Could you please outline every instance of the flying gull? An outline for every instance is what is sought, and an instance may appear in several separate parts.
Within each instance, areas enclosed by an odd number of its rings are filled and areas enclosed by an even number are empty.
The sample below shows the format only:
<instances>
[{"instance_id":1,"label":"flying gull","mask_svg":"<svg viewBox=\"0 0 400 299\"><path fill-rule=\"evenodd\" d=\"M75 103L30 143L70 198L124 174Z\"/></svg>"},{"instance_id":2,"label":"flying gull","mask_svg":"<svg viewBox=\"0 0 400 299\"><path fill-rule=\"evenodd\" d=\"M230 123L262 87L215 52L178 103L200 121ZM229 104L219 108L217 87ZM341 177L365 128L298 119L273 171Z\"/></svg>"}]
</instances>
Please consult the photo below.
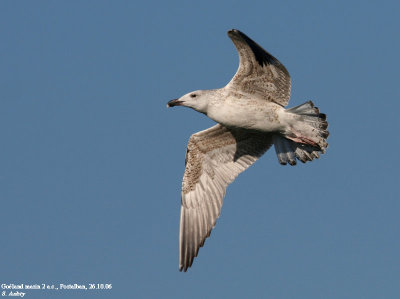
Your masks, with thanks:
<instances>
[{"instance_id":1,"label":"flying gull","mask_svg":"<svg viewBox=\"0 0 400 299\"><path fill-rule=\"evenodd\" d=\"M243 171L249 167L274 144L279 162L283 165L296 165L296 159L305 162L318 158L320 153L324 153L328 145L326 140L328 136L326 116L310 101L289 109L284 108L289 102L291 86L290 75L284 66L274 57L243 33L238 30L233 29L227 32L238 52L240 60L238 70L230 82L224 87L219 89L194 91L168 102L168 107L179 106L186 106L206 115L217 123L212 127L194 134L190 137L187 147L185 169L182 185L179 242L179 270L187 271L215 225L220 213L227 186Z\"/></svg>"}]
</instances>

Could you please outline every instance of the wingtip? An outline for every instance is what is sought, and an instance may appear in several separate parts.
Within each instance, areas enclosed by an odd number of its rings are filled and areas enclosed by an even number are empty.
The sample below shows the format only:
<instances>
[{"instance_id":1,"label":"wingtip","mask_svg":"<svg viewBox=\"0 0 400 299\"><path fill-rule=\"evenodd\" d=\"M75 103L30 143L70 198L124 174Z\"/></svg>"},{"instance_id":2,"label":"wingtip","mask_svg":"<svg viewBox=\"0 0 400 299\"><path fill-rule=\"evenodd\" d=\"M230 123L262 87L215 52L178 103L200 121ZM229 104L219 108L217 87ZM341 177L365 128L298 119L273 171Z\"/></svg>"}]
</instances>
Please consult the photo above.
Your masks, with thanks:
<instances>
[{"instance_id":1,"label":"wingtip","mask_svg":"<svg viewBox=\"0 0 400 299\"><path fill-rule=\"evenodd\" d=\"M185 267L182 265L180 265L179 270L181 272L187 272L187 267Z\"/></svg>"},{"instance_id":2,"label":"wingtip","mask_svg":"<svg viewBox=\"0 0 400 299\"><path fill-rule=\"evenodd\" d=\"M229 36L233 36L237 35L241 33L239 30L235 29L230 29L230 31L229 29L227 33L228 35Z\"/></svg>"}]
</instances>

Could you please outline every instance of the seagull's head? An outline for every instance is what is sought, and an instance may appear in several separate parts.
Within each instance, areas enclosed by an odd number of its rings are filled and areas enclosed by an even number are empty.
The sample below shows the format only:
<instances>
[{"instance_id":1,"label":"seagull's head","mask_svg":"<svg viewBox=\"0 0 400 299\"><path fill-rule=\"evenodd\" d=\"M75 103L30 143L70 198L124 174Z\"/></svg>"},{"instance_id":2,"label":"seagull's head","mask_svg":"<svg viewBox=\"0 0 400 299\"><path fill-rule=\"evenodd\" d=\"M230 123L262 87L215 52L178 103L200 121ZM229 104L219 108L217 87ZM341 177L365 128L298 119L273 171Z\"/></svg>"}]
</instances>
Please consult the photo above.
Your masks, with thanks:
<instances>
[{"instance_id":1,"label":"seagull's head","mask_svg":"<svg viewBox=\"0 0 400 299\"><path fill-rule=\"evenodd\" d=\"M193 109L199 112L206 114L210 97L212 96L211 94L212 90L197 90L199 91L195 91L188 93L177 99L172 100L167 103L167 107L182 106L188 107Z\"/></svg>"}]
</instances>

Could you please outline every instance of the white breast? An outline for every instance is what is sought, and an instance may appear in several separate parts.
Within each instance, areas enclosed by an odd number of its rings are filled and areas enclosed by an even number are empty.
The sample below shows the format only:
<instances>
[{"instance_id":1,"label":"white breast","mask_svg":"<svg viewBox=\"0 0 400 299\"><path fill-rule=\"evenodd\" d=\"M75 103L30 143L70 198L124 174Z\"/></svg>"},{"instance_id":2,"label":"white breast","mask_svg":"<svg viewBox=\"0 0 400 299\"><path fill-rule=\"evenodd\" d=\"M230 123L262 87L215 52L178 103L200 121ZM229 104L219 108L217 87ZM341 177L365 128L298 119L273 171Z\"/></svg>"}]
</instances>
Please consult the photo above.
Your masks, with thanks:
<instances>
[{"instance_id":1,"label":"white breast","mask_svg":"<svg viewBox=\"0 0 400 299\"><path fill-rule=\"evenodd\" d=\"M214 101L208 106L207 116L221 124L228 127L236 127L249 129L253 129L266 132L280 131L284 128L284 124L282 124L280 116L285 109L274 103L263 100L240 98L241 99L229 97L224 100Z\"/></svg>"}]
</instances>

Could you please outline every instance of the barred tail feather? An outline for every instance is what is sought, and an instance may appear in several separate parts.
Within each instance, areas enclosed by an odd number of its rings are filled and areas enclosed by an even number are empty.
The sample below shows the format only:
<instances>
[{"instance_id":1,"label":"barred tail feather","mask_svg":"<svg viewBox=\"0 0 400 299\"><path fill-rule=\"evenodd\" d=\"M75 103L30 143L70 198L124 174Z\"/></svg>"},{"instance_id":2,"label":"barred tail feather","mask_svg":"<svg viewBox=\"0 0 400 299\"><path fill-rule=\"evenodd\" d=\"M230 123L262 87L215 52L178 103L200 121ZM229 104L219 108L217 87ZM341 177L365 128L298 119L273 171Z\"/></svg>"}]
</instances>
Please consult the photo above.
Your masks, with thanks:
<instances>
[{"instance_id":1,"label":"barred tail feather","mask_svg":"<svg viewBox=\"0 0 400 299\"><path fill-rule=\"evenodd\" d=\"M323 154L328 146L326 140L329 135L328 129L328 124L326 120L326 115L319 112L319 109L310 101L301 105L288 109L287 112L297 115L296 122L293 127L292 130L285 135L274 135L273 140L278 158L279 162L283 165L289 164L292 165L296 165L296 158L304 163L320 157L320 153Z\"/></svg>"}]
</instances>

